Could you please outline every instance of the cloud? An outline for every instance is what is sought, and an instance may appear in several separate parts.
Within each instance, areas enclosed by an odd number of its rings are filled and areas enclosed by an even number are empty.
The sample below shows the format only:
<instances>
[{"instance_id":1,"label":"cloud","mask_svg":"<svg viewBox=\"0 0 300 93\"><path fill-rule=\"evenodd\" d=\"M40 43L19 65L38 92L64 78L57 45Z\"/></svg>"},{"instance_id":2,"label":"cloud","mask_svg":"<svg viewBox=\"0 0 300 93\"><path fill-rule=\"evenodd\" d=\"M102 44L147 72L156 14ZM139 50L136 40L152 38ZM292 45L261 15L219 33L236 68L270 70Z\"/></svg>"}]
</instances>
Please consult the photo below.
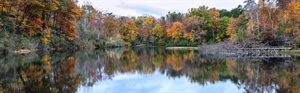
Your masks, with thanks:
<instances>
[{"instance_id":1,"label":"cloud","mask_svg":"<svg viewBox=\"0 0 300 93\"><path fill-rule=\"evenodd\" d=\"M130 4L122 2L121 4L116 7L118 7L124 9L129 9L137 12L144 15L145 14L150 15L154 15L158 16L160 15L164 15L164 10L159 8L147 6L147 5Z\"/></svg>"}]
</instances>

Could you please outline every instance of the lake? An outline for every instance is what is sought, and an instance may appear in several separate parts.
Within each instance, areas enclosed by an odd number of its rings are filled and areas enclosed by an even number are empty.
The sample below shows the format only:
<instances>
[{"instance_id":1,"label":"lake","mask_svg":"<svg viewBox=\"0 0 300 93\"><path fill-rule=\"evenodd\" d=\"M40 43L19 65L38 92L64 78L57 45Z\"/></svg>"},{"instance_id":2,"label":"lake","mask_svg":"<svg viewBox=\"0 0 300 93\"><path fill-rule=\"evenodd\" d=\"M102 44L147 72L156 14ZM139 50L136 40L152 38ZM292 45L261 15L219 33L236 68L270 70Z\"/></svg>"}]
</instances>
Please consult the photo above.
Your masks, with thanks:
<instances>
[{"instance_id":1,"label":"lake","mask_svg":"<svg viewBox=\"0 0 300 93\"><path fill-rule=\"evenodd\" d=\"M20 93L97 93L245 93L300 93L300 57L296 56L289 56L277 58L272 57L268 58L258 58L221 57L213 55L205 55L197 50L167 50L163 47L159 47L145 48L139 47L134 49L126 48L122 48L95 50L90 50L75 52L57 52L35 53L24 55L9 55L0 57L0 93L13 92Z\"/></svg>"}]
</instances>

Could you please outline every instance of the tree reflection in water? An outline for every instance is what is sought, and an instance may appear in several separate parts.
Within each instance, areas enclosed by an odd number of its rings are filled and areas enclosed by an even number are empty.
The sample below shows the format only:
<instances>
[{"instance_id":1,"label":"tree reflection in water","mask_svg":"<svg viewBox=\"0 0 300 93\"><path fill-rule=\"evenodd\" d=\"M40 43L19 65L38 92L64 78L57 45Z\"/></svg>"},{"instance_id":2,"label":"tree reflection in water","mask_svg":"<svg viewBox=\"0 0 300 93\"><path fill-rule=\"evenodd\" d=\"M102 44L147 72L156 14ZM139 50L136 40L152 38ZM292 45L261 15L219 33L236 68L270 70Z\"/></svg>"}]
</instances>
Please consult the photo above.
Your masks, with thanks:
<instances>
[{"instance_id":1,"label":"tree reflection in water","mask_svg":"<svg viewBox=\"0 0 300 93\"><path fill-rule=\"evenodd\" d=\"M232 58L228 59L221 59L211 56L200 55L198 51L190 50L166 50L163 48L137 48L133 49L123 48L111 49L92 51L83 51L75 53L57 53L47 54L11 55L5 56L0 58L0 81L1 85L0 90L2 92L40 92L44 93L53 92L76 92L79 86L92 86L97 82L111 79L119 74L126 73L153 74L156 70L168 77L175 78L186 77L193 83L197 83L204 86L208 83L214 84L219 81L225 81L229 80L247 92L279 92L300 93L300 82L299 78L300 74L300 67L299 58L295 57L287 58L252 59L242 60Z\"/></svg>"}]
</instances>

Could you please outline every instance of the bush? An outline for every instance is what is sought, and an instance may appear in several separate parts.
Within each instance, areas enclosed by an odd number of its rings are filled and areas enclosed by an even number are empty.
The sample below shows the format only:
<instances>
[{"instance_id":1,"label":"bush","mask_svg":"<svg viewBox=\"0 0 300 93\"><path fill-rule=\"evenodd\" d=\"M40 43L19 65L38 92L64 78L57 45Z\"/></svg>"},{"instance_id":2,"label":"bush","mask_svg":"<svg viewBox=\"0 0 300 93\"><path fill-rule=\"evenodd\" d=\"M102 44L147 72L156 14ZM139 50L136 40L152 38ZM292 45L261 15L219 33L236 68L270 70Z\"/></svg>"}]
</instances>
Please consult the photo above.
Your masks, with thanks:
<instances>
[{"instance_id":1,"label":"bush","mask_svg":"<svg viewBox=\"0 0 300 93\"><path fill-rule=\"evenodd\" d=\"M293 50L294 49L300 48L300 42L296 42L295 45L292 46Z\"/></svg>"},{"instance_id":2,"label":"bush","mask_svg":"<svg viewBox=\"0 0 300 93\"><path fill-rule=\"evenodd\" d=\"M124 46L124 43L122 39L118 38L119 39L108 40L110 41L106 42L106 46L111 47L115 47ZM126 45L131 46L131 43L129 42L127 43L126 44Z\"/></svg>"},{"instance_id":3,"label":"bush","mask_svg":"<svg viewBox=\"0 0 300 93\"><path fill-rule=\"evenodd\" d=\"M98 39L90 39L90 41L95 40L94 44L97 45L102 46L106 46L104 45L108 42L106 42L107 40L103 37L102 36Z\"/></svg>"},{"instance_id":4,"label":"bush","mask_svg":"<svg viewBox=\"0 0 300 93\"><path fill-rule=\"evenodd\" d=\"M191 42L185 39L182 39L179 41L174 45L179 46L197 46L197 43L195 42Z\"/></svg>"},{"instance_id":5,"label":"bush","mask_svg":"<svg viewBox=\"0 0 300 93\"><path fill-rule=\"evenodd\" d=\"M157 42L157 45L161 46L165 45L165 43L163 39L159 39Z\"/></svg>"},{"instance_id":6,"label":"bush","mask_svg":"<svg viewBox=\"0 0 300 93\"><path fill-rule=\"evenodd\" d=\"M179 46L187 46L189 42L188 40L182 39L184 40L180 40L174 45Z\"/></svg>"}]
</instances>

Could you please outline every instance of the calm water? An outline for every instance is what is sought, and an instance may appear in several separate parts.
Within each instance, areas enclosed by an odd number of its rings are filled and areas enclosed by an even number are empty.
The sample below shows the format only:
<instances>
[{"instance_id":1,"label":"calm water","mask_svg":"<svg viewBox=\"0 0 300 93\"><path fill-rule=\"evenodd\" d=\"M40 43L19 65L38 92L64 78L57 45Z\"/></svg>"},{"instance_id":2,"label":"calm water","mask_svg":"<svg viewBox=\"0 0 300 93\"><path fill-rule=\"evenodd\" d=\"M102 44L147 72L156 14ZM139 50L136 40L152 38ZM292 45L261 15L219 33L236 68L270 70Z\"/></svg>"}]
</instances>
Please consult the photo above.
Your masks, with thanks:
<instances>
[{"instance_id":1,"label":"calm water","mask_svg":"<svg viewBox=\"0 0 300 93\"><path fill-rule=\"evenodd\" d=\"M121 48L119 49L112 49L92 51L87 51L64 53L47 53L23 55L11 55L0 57L0 93L5 92L14 92L50 93L107 93L241 93L245 92L254 93L300 93L300 58L296 57L274 58L253 58L249 59L229 58L222 58L210 55L210 56L201 55L198 51L188 50L166 50L163 48L139 48L131 49Z\"/></svg>"}]
</instances>

